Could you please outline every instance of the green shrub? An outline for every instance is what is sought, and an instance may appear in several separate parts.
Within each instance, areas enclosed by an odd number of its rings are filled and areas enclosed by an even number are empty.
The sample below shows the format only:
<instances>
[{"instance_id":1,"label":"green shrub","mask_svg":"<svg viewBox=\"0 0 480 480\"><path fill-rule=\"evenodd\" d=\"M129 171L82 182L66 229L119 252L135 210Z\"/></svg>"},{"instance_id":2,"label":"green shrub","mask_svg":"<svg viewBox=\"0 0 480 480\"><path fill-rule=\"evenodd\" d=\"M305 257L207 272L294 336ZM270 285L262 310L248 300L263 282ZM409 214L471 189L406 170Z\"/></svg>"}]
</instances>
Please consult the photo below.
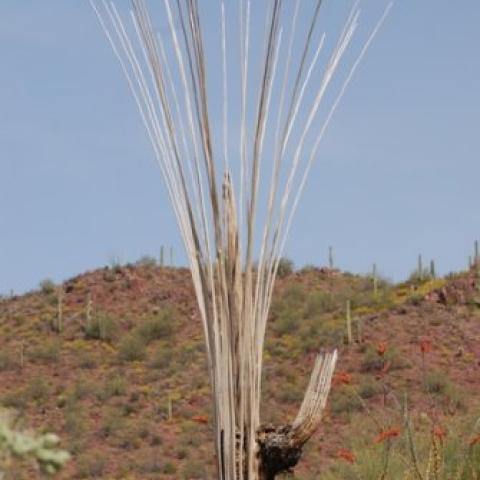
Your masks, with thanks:
<instances>
[{"instance_id":1,"label":"green shrub","mask_svg":"<svg viewBox=\"0 0 480 480\"><path fill-rule=\"evenodd\" d=\"M88 351L82 351L78 353L78 364L81 368L86 369L93 369L97 367L97 360L94 354Z\"/></svg>"},{"instance_id":2,"label":"green shrub","mask_svg":"<svg viewBox=\"0 0 480 480\"><path fill-rule=\"evenodd\" d=\"M86 453L80 456L77 460L77 478L101 478L105 470L106 463L105 459L105 455L97 452L93 453Z\"/></svg>"},{"instance_id":3,"label":"green shrub","mask_svg":"<svg viewBox=\"0 0 480 480\"><path fill-rule=\"evenodd\" d=\"M143 267L153 267L157 265L157 262L155 258L151 256L147 255L143 255L136 263L136 265Z\"/></svg>"},{"instance_id":4,"label":"green shrub","mask_svg":"<svg viewBox=\"0 0 480 480\"><path fill-rule=\"evenodd\" d=\"M297 272L301 274L306 274L318 271L319 269L320 268L315 265L311 264L306 264Z\"/></svg>"},{"instance_id":5,"label":"green shrub","mask_svg":"<svg viewBox=\"0 0 480 480\"><path fill-rule=\"evenodd\" d=\"M379 355L373 346L368 346L365 351L362 359L361 366L362 371L367 372L377 371L382 369L387 363L389 366L389 371L410 368L411 366L408 360L402 357L394 347L388 347L383 357Z\"/></svg>"},{"instance_id":6,"label":"green shrub","mask_svg":"<svg viewBox=\"0 0 480 480\"><path fill-rule=\"evenodd\" d=\"M144 360L146 357L146 348L144 340L138 335L134 333L131 333L125 336L124 336L119 345L119 353L120 359L127 362L140 361Z\"/></svg>"},{"instance_id":7,"label":"green shrub","mask_svg":"<svg viewBox=\"0 0 480 480\"><path fill-rule=\"evenodd\" d=\"M280 401L286 403L300 403L303 399L304 393L304 389L295 384L291 383L283 383L278 387L280 388L279 397Z\"/></svg>"},{"instance_id":8,"label":"green shrub","mask_svg":"<svg viewBox=\"0 0 480 480\"><path fill-rule=\"evenodd\" d=\"M174 324L173 326L174 319L171 312L169 310L162 312L157 316L151 317L145 320L136 328L136 332L147 344L155 340L170 337L174 330Z\"/></svg>"},{"instance_id":9,"label":"green shrub","mask_svg":"<svg viewBox=\"0 0 480 480\"><path fill-rule=\"evenodd\" d=\"M351 414L362 409L362 404L353 388L349 386L344 386L338 390L334 390L331 395L331 398L329 402L331 406L332 413L336 415L347 414Z\"/></svg>"},{"instance_id":10,"label":"green shrub","mask_svg":"<svg viewBox=\"0 0 480 480\"><path fill-rule=\"evenodd\" d=\"M305 309L306 316L310 317L316 315L335 311L345 303L338 300L338 296L334 296L332 293L328 292L319 291L315 291L310 293L307 298Z\"/></svg>"},{"instance_id":11,"label":"green shrub","mask_svg":"<svg viewBox=\"0 0 480 480\"><path fill-rule=\"evenodd\" d=\"M51 294L55 292L56 286L54 282L50 279L46 279L42 281L41 281L39 285L40 289L43 294L47 295Z\"/></svg>"},{"instance_id":12,"label":"green shrub","mask_svg":"<svg viewBox=\"0 0 480 480\"><path fill-rule=\"evenodd\" d=\"M23 410L27 406L28 402L27 395L25 389L16 389L18 390L13 390L6 393L1 397L1 402L0 402L3 407L9 408L13 408L19 410Z\"/></svg>"},{"instance_id":13,"label":"green shrub","mask_svg":"<svg viewBox=\"0 0 480 480\"><path fill-rule=\"evenodd\" d=\"M444 373L439 371L434 370L427 373L425 380L425 389L427 393L439 395L444 394L451 388L451 383Z\"/></svg>"},{"instance_id":14,"label":"green shrub","mask_svg":"<svg viewBox=\"0 0 480 480\"><path fill-rule=\"evenodd\" d=\"M169 348L165 346L161 346L156 350L152 360L148 363L150 367L156 369L166 369L172 364L174 352Z\"/></svg>"},{"instance_id":15,"label":"green shrub","mask_svg":"<svg viewBox=\"0 0 480 480\"><path fill-rule=\"evenodd\" d=\"M358 388L358 392L359 396L363 399L368 399L373 397L381 392L381 388L379 384L373 380L368 378L369 379L364 379Z\"/></svg>"},{"instance_id":16,"label":"green shrub","mask_svg":"<svg viewBox=\"0 0 480 480\"><path fill-rule=\"evenodd\" d=\"M126 425L125 421L120 412L116 409L111 409L106 415L101 423L100 432L103 437L110 437L115 436L119 434L124 430Z\"/></svg>"},{"instance_id":17,"label":"green shrub","mask_svg":"<svg viewBox=\"0 0 480 480\"><path fill-rule=\"evenodd\" d=\"M44 340L43 342L32 349L30 356L34 361L40 361L46 363L53 363L58 361L60 356L61 348L61 343L57 340Z\"/></svg>"},{"instance_id":18,"label":"green shrub","mask_svg":"<svg viewBox=\"0 0 480 480\"><path fill-rule=\"evenodd\" d=\"M124 377L123 377L118 374L113 377L106 382L104 392L105 390L105 398L110 398L114 396L121 396L126 394L127 390L127 383Z\"/></svg>"},{"instance_id":19,"label":"green shrub","mask_svg":"<svg viewBox=\"0 0 480 480\"><path fill-rule=\"evenodd\" d=\"M26 393L27 397L34 401L41 402L45 401L49 397L50 389L46 381L41 377L35 376L27 386Z\"/></svg>"},{"instance_id":20,"label":"green shrub","mask_svg":"<svg viewBox=\"0 0 480 480\"><path fill-rule=\"evenodd\" d=\"M107 342L113 341L116 331L116 325L114 321L108 315L100 314L93 318L90 324L86 325L85 330L85 337L88 339L95 339Z\"/></svg>"},{"instance_id":21,"label":"green shrub","mask_svg":"<svg viewBox=\"0 0 480 480\"><path fill-rule=\"evenodd\" d=\"M166 474L171 475L175 474L177 471L176 465L170 462L166 462L162 468L162 473Z\"/></svg>"},{"instance_id":22,"label":"green shrub","mask_svg":"<svg viewBox=\"0 0 480 480\"><path fill-rule=\"evenodd\" d=\"M354 461L350 463L340 459L331 463L321 474L323 480L391 479L411 479L415 478L443 480L477 480L480 469L480 444L468 445L478 433L478 421L470 422L467 428L458 429L457 420L451 420L444 426L446 435L441 439L437 436L432 437L432 427L430 422L400 429L399 436L391 439L391 444L386 441L377 445L371 443L378 429L373 430L367 417L356 415L352 422L347 448L354 456ZM398 418L399 425L403 419ZM472 432L472 422L475 426Z\"/></svg>"},{"instance_id":23,"label":"green shrub","mask_svg":"<svg viewBox=\"0 0 480 480\"><path fill-rule=\"evenodd\" d=\"M71 402L67 402L64 414L65 429L71 436L79 438L85 431L85 420L84 416L83 411L78 403L74 401L69 401Z\"/></svg>"},{"instance_id":24,"label":"green shrub","mask_svg":"<svg viewBox=\"0 0 480 480\"><path fill-rule=\"evenodd\" d=\"M92 392L93 388L91 382L86 379L82 377L76 380L69 392L69 397L74 401L83 399Z\"/></svg>"},{"instance_id":25,"label":"green shrub","mask_svg":"<svg viewBox=\"0 0 480 480\"><path fill-rule=\"evenodd\" d=\"M298 326L300 321L303 317L303 306L305 302L305 292L301 286L293 285L285 290L282 294L281 299L275 302L272 307L273 320L272 325L273 331L279 335L288 334L294 332Z\"/></svg>"},{"instance_id":26,"label":"green shrub","mask_svg":"<svg viewBox=\"0 0 480 480\"><path fill-rule=\"evenodd\" d=\"M182 479L187 480L202 480L207 479L207 474L203 465L197 462L187 462L182 469Z\"/></svg>"},{"instance_id":27,"label":"green shrub","mask_svg":"<svg viewBox=\"0 0 480 480\"><path fill-rule=\"evenodd\" d=\"M430 394L442 398L444 407L451 413L453 413L457 410L465 410L466 406L463 392L459 388L458 386L454 385L448 377L441 371L435 370L428 372L425 378L425 391Z\"/></svg>"},{"instance_id":28,"label":"green shrub","mask_svg":"<svg viewBox=\"0 0 480 480\"><path fill-rule=\"evenodd\" d=\"M289 258L282 257L279 261L277 273L278 277L283 278L293 273L294 271L294 264L292 260L288 259Z\"/></svg>"},{"instance_id":29,"label":"green shrub","mask_svg":"<svg viewBox=\"0 0 480 480\"><path fill-rule=\"evenodd\" d=\"M422 272L421 272L417 269L413 271L410 275L407 281L416 285L420 285L429 281L433 279L429 268L423 268Z\"/></svg>"},{"instance_id":30,"label":"green shrub","mask_svg":"<svg viewBox=\"0 0 480 480\"><path fill-rule=\"evenodd\" d=\"M0 351L0 371L4 371L13 368L14 364L8 351L2 350L4 351Z\"/></svg>"}]
</instances>

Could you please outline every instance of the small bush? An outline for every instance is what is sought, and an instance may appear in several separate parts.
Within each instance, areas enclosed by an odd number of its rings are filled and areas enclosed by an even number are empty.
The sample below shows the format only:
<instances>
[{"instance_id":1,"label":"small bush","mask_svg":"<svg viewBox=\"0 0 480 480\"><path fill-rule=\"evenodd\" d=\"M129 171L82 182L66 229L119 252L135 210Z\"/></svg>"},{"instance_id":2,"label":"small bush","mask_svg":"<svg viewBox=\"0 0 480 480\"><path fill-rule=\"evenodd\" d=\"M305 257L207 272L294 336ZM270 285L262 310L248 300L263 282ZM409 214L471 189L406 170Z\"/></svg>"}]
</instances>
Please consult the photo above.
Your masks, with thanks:
<instances>
[{"instance_id":1,"label":"small bush","mask_svg":"<svg viewBox=\"0 0 480 480\"><path fill-rule=\"evenodd\" d=\"M6 351L0 351L0 371L4 371L13 368L14 364L14 363L11 358L10 353Z\"/></svg>"},{"instance_id":2,"label":"small bush","mask_svg":"<svg viewBox=\"0 0 480 480\"><path fill-rule=\"evenodd\" d=\"M73 385L69 393L71 399L75 401L83 399L92 392L92 384L85 378L80 377Z\"/></svg>"},{"instance_id":3,"label":"small bush","mask_svg":"<svg viewBox=\"0 0 480 480\"><path fill-rule=\"evenodd\" d=\"M436 394L445 394L450 386L450 382L443 372L435 371L431 371L426 375L425 382L425 389L427 393Z\"/></svg>"},{"instance_id":4,"label":"small bush","mask_svg":"<svg viewBox=\"0 0 480 480\"><path fill-rule=\"evenodd\" d=\"M121 414L116 410L112 410L107 413L101 424L100 431L101 435L106 438L114 436L120 434L125 428L125 421Z\"/></svg>"},{"instance_id":5,"label":"small bush","mask_svg":"<svg viewBox=\"0 0 480 480\"><path fill-rule=\"evenodd\" d=\"M172 363L173 359L173 354L172 350L166 347L160 347L155 353L153 359L149 363L149 367L157 369L165 369L169 367Z\"/></svg>"},{"instance_id":6,"label":"small bush","mask_svg":"<svg viewBox=\"0 0 480 480\"><path fill-rule=\"evenodd\" d=\"M195 462L187 462L182 469L182 479L187 480L191 480L193 479L198 480L202 480L207 479L207 474L203 465L199 463Z\"/></svg>"},{"instance_id":7,"label":"small bush","mask_svg":"<svg viewBox=\"0 0 480 480\"><path fill-rule=\"evenodd\" d=\"M50 388L44 379L40 377L34 377L31 382L27 385L26 394L30 399L34 401L41 402L45 401L48 397L50 392Z\"/></svg>"},{"instance_id":8,"label":"small bush","mask_svg":"<svg viewBox=\"0 0 480 480\"><path fill-rule=\"evenodd\" d=\"M151 317L145 320L137 327L136 331L138 334L147 344L155 340L170 337L174 331L173 324L174 319L170 311L164 311L157 316Z\"/></svg>"},{"instance_id":9,"label":"small bush","mask_svg":"<svg viewBox=\"0 0 480 480\"><path fill-rule=\"evenodd\" d=\"M306 315L310 317L316 315L332 312L338 309L345 302L339 302L337 298L333 294L329 292L317 291L319 292L312 292L308 295L305 307L305 311Z\"/></svg>"},{"instance_id":10,"label":"small bush","mask_svg":"<svg viewBox=\"0 0 480 480\"><path fill-rule=\"evenodd\" d=\"M456 385L442 372L437 370L434 370L427 373L424 386L426 392L437 397L441 400L441 403L450 414L452 414L459 410L466 410L465 396L461 389Z\"/></svg>"},{"instance_id":11,"label":"small bush","mask_svg":"<svg viewBox=\"0 0 480 480\"><path fill-rule=\"evenodd\" d=\"M177 471L176 465L170 462L166 462L162 468L162 473L166 474L171 475L175 474Z\"/></svg>"},{"instance_id":12,"label":"small bush","mask_svg":"<svg viewBox=\"0 0 480 480\"><path fill-rule=\"evenodd\" d=\"M320 268L312 264L305 264L299 271L299 273L304 274L306 274L318 271L319 269Z\"/></svg>"},{"instance_id":13,"label":"small bush","mask_svg":"<svg viewBox=\"0 0 480 480\"><path fill-rule=\"evenodd\" d=\"M408 279L409 282L418 285L420 285L429 281L433 279L432 275L429 269L430 268L424 268L421 272L417 269L411 273Z\"/></svg>"},{"instance_id":14,"label":"small bush","mask_svg":"<svg viewBox=\"0 0 480 480\"><path fill-rule=\"evenodd\" d=\"M90 324L85 326L85 337L88 339L97 339L102 341L109 342L113 340L115 335L116 326L114 321L108 316L104 314L100 314L93 319Z\"/></svg>"},{"instance_id":15,"label":"small bush","mask_svg":"<svg viewBox=\"0 0 480 480\"><path fill-rule=\"evenodd\" d=\"M282 335L293 333L298 327L300 322L303 317L303 306L305 302L305 291L299 286L292 286L285 290L280 300L274 303L272 310L274 318L272 325L274 332L281 336Z\"/></svg>"},{"instance_id":16,"label":"small bush","mask_svg":"<svg viewBox=\"0 0 480 480\"><path fill-rule=\"evenodd\" d=\"M389 366L389 370L398 370L408 368L412 367L411 366L407 359L401 357L396 349L390 346L383 357L379 355L375 349L370 345L365 351L362 361L361 366L362 371L367 372L377 371L382 369L387 363Z\"/></svg>"},{"instance_id":17,"label":"small bush","mask_svg":"<svg viewBox=\"0 0 480 480\"><path fill-rule=\"evenodd\" d=\"M279 393L279 398L281 402L290 403L299 403L302 401L304 394L304 390L297 385L292 383L282 383L279 388L282 390Z\"/></svg>"},{"instance_id":18,"label":"small bush","mask_svg":"<svg viewBox=\"0 0 480 480\"><path fill-rule=\"evenodd\" d=\"M90 454L84 454L79 457L77 461L77 478L101 478L105 470L106 463L104 454L97 453Z\"/></svg>"},{"instance_id":19,"label":"small bush","mask_svg":"<svg viewBox=\"0 0 480 480\"><path fill-rule=\"evenodd\" d=\"M20 410L24 409L28 405L28 400L26 392L24 389L20 389L16 390L13 390L1 396L1 402L0 402L2 406L8 408L12 408Z\"/></svg>"},{"instance_id":20,"label":"small bush","mask_svg":"<svg viewBox=\"0 0 480 480\"><path fill-rule=\"evenodd\" d=\"M127 382L121 375L117 375L107 381L105 385L104 391L106 399L110 398L114 396L121 396L126 394L127 390Z\"/></svg>"},{"instance_id":21,"label":"small bush","mask_svg":"<svg viewBox=\"0 0 480 480\"><path fill-rule=\"evenodd\" d=\"M127 362L140 361L144 360L146 357L146 348L144 340L138 334L132 333L125 336L120 343L119 348L119 353L120 359Z\"/></svg>"},{"instance_id":22,"label":"small bush","mask_svg":"<svg viewBox=\"0 0 480 480\"><path fill-rule=\"evenodd\" d=\"M332 396L330 402L332 413L336 415L345 414L351 414L362 409L362 405L355 392L352 387L345 386L339 390L333 391Z\"/></svg>"},{"instance_id":23,"label":"small bush","mask_svg":"<svg viewBox=\"0 0 480 480\"><path fill-rule=\"evenodd\" d=\"M41 344L32 349L30 356L31 356L32 360L47 363L53 363L58 361L60 356L61 348L61 344L56 340L46 340Z\"/></svg>"},{"instance_id":24,"label":"small bush","mask_svg":"<svg viewBox=\"0 0 480 480\"><path fill-rule=\"evenodd\" d=\"M294 271L294 264L292 260L282 257L279 262L277 273L278 277L283 278L293 273Z\"/></svg>"},{"instance_id":25,"label":"small bush","mask_svg":"<svg viewBox=\"0 0 480 480\"><path fill-rule=\"evenodd\" d=\"M97 367L97 361L95 356L93 353L86 351L81 351L78 355L78 364L81 368L86 369L93 369Z\"/></svg>"},{"instance_id":26,"label":"small bush","mask_svg":"<svg viewBox=\"0 0 480 480\"><path fill-rule=\"evenodd\" d=\"M147 255L143 255L136 263L137 265L143 267L153 267L157 265L157 262L155 258L151 256Z\"/></svg>"},{"instance_id":27,"label":"small bush","mask_svg":"<svg viewBox=\"0 0 480 480\"><path fill-rule=\"evenodd\" d=\"M76 402L69 402L66 406L64 416L65 425L65 429L70 435L78 438L80 436L85 432L85 424L83 412L80 407Z\"/></svg>"},{"instance_id":28,"label":"small bush","mask_svg":"<svg viewBox=\"0 0 480 480\"><path fill-rule=\"evenodd\" d=\"M39 285L40 289L43 294L47 295L51 294L55 292L56 286L54 282L50 279L46 279L42 281L41 281Z\"/></svg>"},{"instance_id":29,"label":"small bush","mask_svg":"<svg viewBox=\"0 0 480 480\"><path fill-rule=\"evenodd\" d=\"M371 379L366 379L359 385L358 392L359 396L363 399L368 399L373 397L381 392L381 389L378 383Z\"/></svg>"}]
</instances>

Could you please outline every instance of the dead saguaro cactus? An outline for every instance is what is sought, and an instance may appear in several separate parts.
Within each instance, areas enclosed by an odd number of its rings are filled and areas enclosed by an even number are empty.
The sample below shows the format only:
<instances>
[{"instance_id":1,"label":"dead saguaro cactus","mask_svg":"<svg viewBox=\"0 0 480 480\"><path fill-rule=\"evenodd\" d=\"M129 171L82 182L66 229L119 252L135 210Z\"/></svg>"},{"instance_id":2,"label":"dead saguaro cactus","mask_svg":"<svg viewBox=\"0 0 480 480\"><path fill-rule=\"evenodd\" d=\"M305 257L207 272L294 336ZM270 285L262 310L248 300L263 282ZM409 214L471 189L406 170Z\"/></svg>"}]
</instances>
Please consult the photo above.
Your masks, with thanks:
<instances>
[{"instance_id":1,"label":"dead saguaro cactus","mask_svg":"<svg viewBox=\"0 0 480 480\"><path fill-rule=\"evenodd\" d=\"M326 404L337 359L337 351L324 355L318 355L305 396L298 414L294 421L291 425L284 425L276 426L270 425L260 426L257 433L257 441L259 449L260 465L260 479L273 480L277 474L291 472L301 458L303 445L309 440L319 427Z\"/></svg>"},{"instance_id":2,"label":"dead saguaro cactus","mask_svg":"<svg viewBox=\"0 0 480 480\"><path fill-rule=\"evenodd\" d=\"M239 0L235 1L161 0L147 5L145 0L131 0L130 19L114 1L90 0L124 73L162 171L187 254L205 336L214 410L214 428L219 480L251 480L274 478L276 474L294 467L304 444L318 428L329 390L337 353L319 356L300 413L291 425L261 428L260 409L264 338L276 275L295 210L326 129L358 65L390 9L390 3L351 56L347 54L360 21L359 1L353 2L330 38L321 29L323 0ZM332 79L342 61L344 67L336 85Z\"/></svg>"}]
</instances>

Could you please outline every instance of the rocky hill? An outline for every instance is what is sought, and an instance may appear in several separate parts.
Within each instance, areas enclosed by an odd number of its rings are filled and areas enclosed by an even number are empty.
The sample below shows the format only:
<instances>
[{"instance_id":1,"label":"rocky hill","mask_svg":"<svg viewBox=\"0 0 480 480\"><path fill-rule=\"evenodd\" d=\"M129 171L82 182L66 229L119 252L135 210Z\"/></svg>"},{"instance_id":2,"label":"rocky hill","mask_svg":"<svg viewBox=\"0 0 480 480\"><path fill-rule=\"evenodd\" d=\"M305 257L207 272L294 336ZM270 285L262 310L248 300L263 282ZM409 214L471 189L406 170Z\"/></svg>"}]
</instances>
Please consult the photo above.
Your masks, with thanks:
<instances>
[{"instance_id":1,"label":"rocky hill","mask_svg":"<svg viewBox=\"0 0 480 480\"><path fill-rule=\"evenodd\" d=\"M39 290L22 296L0 299L0 405L16 412L20 424L58 433L74 458L58 478L151 479L213 479L215 461L211 436L209 391L201 326L188 270L155 266L150 260L133 265L108 267L77 276L59 286L45 280ZM265 351L263 421L281 424L296 416L317 350L339 347L340 357L330 402L321 431L310 442L295 474L302 479L319 478L320 473L333 476L340 467L358 460L366 441L375 444L375 438L402 423L406 397L411 417L428 424L449 425L479 417L480 379L480 299L475 271L466 272L443 279L418 279L395 286L381 280L375 290L372 278L312 267L297 272L283 271L277 283ZM346 321L347 300L351 307L352 343L348 344ZM12 479L32 478L32 471L17 470Z\"/></svg>"}]
</instances>

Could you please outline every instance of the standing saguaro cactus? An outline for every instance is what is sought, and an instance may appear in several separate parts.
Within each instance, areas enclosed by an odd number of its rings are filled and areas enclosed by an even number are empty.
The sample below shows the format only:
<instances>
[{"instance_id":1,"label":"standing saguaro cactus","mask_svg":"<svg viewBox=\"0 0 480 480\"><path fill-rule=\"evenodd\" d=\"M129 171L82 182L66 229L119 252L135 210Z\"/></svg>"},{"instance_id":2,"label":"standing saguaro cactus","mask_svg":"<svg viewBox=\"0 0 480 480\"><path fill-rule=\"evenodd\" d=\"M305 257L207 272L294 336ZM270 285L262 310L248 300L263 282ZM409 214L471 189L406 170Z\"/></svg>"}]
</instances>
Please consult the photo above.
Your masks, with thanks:
<instances>
[{"instance_id":1,"label":"standing saguaro cactus","mask_svg":"<svg viewBox=\"0 0 480 480\"><path fill-rule=\"evenodd\" d=\"M373 293L374 298L376 299L378 296L378 282L377 267L376 263L373 264L372 273Z\"/></svg>"},{"instance_id":2,"label":"standing saguaro cactus","mask_svg":"<svg viewBox=\"0 0 480 480\"><path fill-rule=\"evenodd\" d=\"M55 322L55 329L58 333L62 333L63 329L64 315L64 294L65 294L63 286L59 286L57 290L57 312Z\"/></svg>"},{"instance_id":3,"label":"standing saguaro cactus","mask_svg":"<svg viewBox=\"0 0 480 480\"><path fill-rule=\"evenodd\" d=\"M417 267L418 279L423 282L424 276L423 259L421 254L418 255L417 263Z\"/></svg>"},{"instance_id":4,"label":"standing saguaro cactus","mask_svg":"<svg viewBox=\"0 0 480 480\"><path fill-rule=\"evenodd\" d=\"M329 268L332 270L334 267L333 246L329 246L329 256L328 260L329 264Z\"/></svg>"},{"instance_id":5,"label":"standing saguaro cactus","mask_svg":"<svg viewBox=\"0 0 480 480\"><path fill-rule=\"evenodd\" d=\"M359 0L345 13L346 19L331 38L320 30L322 0L248 0L228 1L168 0L153 3L151 12L143 0L131 0L131 30L113 1L90 0L125 75L161 168L188 257L206 342L210 380L212 389L218 476L220 480L245 480L270 479L294 466L304 444L318 428L328 395L337 356L336 352L318 356L300 412L292 424L275 427L260 427L260 404L264 338L276 275L293 215L326 129L359 63L390 9L389 5L343 71L345 75L330 95L326 94L359 26ZM162 19L162 31L157 33L153 18Z\"/></svg>"},{"instance_id":6,"label":"standing saguaro cactus","mask_svg":"<svg viewBox=\"0 0 480 480\"><path fill-rule=\"evenodd\" d=\"M351 306L351 301L347 299L346 304L346 320L347 340L347 344L350 345L353 343L352 327Z\"/></svg>"}]
</instances>

